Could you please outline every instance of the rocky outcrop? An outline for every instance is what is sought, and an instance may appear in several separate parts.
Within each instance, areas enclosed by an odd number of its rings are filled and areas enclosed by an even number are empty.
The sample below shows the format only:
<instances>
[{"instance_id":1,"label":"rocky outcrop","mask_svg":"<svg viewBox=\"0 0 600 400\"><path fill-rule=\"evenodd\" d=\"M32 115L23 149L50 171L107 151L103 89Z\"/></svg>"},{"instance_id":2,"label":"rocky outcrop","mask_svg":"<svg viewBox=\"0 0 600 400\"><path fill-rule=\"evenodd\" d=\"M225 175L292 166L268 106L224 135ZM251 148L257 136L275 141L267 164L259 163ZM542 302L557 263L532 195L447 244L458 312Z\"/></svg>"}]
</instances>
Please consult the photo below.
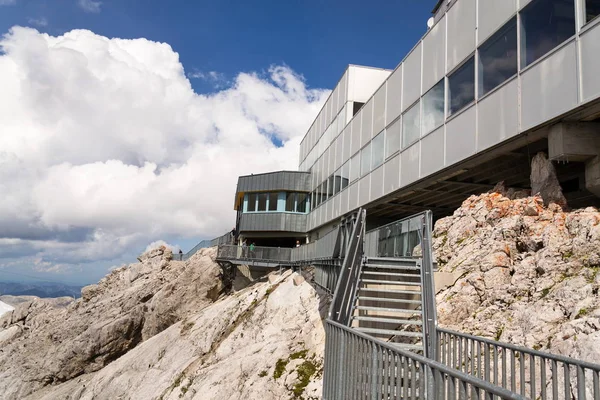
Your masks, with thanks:
<instances>
[{"instance_id":1,"label":"rocky outcrop","mask_svg":"<svg viewBox=\"0 0 600 400\"><path fill-rule=\"evenodd\" d=\"M300 398L317 399L321 394L324 335L322 318L328 305L324 295L320 296L310 284L289 271L281 275L271 275L270 279L256 284L232 295L223 297L215 303L189 316L148 340L99 371L83 375L57 386L47 386L26 399L60 399L180 399L243 399L254 400Z\"/></svg>"},{"instance_id":2,"label":"rocky outcrop","mask_svg":"<svg viewBox=\"0 0 600 400\"><path fill-rule=\"evenodd\" d=\"M567 206L567 201L563 194L562 189L558 180L554 166L545 153L541 152L532 158L530 179L532 188L531 191L532 195L540 195L547 207L550 203L554 203L564 208Z\"/></svg>"},{"instance_id":3,"label":"rocky outcrop","mask_svg":"<svg viewBox=\"0 0 600 400\"><path fill-rule=\"evenodd\" d=\"M441 326L494 339L596 362L600 359L600 213L594 207L565 213L556 203L545 206L542 197L529 197L512 200L496 192L470 197L452 216L437 221L434 231L434 250L440 271L458 273L460 277L454 285L441 291L437 297L439 322Z\"/></svg>"},{"instance_id":4,"label":"rocky outcrop","mask_svg":"<svg viewBox=\"0 0 600 400\"><path fill-rule=\"evenodd\" d=\"M143 254L139 263L116 269L98 283L82 288L82 298L75 301L71 298L55 299L33 299L19 304L11 314L0 319L0 339L3 343L0 353L0 391L6 399L21 398L48 385L64 382L84 374L92 373L101 369L147 340L187 317L198 312L214 301L207 293L213 293L221 288L220 269L214 261L215 249L204 249L185 262L171 261L171 252L163 247Z\"/></svg>"}]
</instances>

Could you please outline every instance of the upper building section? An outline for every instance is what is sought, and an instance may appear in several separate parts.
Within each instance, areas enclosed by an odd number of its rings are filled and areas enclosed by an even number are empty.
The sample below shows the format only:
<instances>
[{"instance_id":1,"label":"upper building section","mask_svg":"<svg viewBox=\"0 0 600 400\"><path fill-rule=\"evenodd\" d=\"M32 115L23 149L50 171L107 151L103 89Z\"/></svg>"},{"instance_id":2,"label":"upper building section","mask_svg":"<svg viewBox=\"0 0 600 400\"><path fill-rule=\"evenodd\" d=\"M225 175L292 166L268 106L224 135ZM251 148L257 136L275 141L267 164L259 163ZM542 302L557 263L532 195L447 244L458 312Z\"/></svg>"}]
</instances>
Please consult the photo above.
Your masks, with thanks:
<instances>
[{"instance_id":1,"label":"upper building section","mask_svg":"<svg viewBox=\"0 0 600 400\"><path fill-rule=\"evenodd\" d=\"M239 177L236 193L234 209L245 213L262 212L281 212L306 213L310 210L310 201L306 193L310 191L310 174L305 172L291 171L279 171L267 173L243 176Z\"/></svg>"},{"instance_id":2,"label":"upper building section","mask_svg":"<svg viewBox=\"0 0 600 400\"><path fill-rule=\"evenodd\" d=\"M309 171L314 163L318 159L351 119L363 106L390 74L390 70L351 65L346 70L319 113L300 144L300 161L299 170L304 171Z\"/></svg>"}]
</instances>

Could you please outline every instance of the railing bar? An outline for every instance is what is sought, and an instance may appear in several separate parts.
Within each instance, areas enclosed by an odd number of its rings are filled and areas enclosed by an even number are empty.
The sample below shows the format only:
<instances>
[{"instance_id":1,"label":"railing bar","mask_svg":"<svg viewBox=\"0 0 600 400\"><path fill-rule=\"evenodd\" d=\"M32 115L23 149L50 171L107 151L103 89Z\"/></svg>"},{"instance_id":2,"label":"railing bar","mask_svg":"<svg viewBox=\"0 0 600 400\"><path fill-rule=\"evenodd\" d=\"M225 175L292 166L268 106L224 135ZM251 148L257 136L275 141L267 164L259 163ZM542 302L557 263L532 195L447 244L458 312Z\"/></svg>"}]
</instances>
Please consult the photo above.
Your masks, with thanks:
<instances>
[{"instance_id":1,"label":"railing bar","mask_svg":"<svg viewBox=\"0 0 600 400\"><path fill-rule=\"evenodd\" d=\"M379 378L380 374L378 369L379 363L378 357L379 351L379 346L373 342L371 349L372 355L371 360L371 399L375 398L379 392L378 388L379 384Z\"/></svg>"},{"instance_id":2,"label":"railing bar","mask_svg":"<svg viewBox=\"0 0 600 400\"><path fill-rule=\"evenodd\" d=\"M402 398L406 399L409 395L410 379L408 367L409 359L406 357L402 357L402 365L403 387L403 394Z\"/></svg>"},{"instance_id":3,"label":"railing bar","mask_svg":"<svg viewBox=\"0 0 600 400\"><path fill-rule=\"evenodd\" d=\"M448 385L448 398L452 400L456 400L456 379L453 377L448 377L448 381L447 379Z\"/></svg>"},{"instance_id":4,"label":"railing bar","mask_svg":"<svg viewBox=\"0 0 600 400\"><path fill-rule=\"evenodd\" d=\"M530 354L529 356L530 364L530 392L532 397L536 399L536 388L535 383L536 379L535 368L535 358L534 356Z\"/></svg>"},{"instance_id":5,"label":"railing bar","mask_svg":"<svg viewBox=\"0 0 600 400\"><path fill-rule=\"evenodd\" d=\"M557 400L558 398L558 365L557 361L553 359L551 363L552 383L552 398L553 400Z\"/></svg>"},{"instance_id":6,"label":"railing bar","mask_svg":"<svg viewBox=\"0 0 600 400\"><path fill-rule=\"evenodd\" d=\"M586 396L585 383L585 374L584 370L581 366L577 366L577 384L578 400L585 400Z\"/></svg>"},{"instance_id":7,"label":"railing bar","mask_svg":"<svg viewBox=\"0 0 600 400\"><path fill-rule=\"evenodd\" d=\"M499 384L498 373L498 346L494 345L493 348L493 382L496 386L497 385Z\"/></svg>"},{"instance_id":8,"label":"railing bar","mask_svg":"<svg viewBox=\"0 0 600 400\"><path fill-rule=\"evenodd\" d=\"M474 339L467 338L467 339L469 342L470 352L471 350L470 363L471 364L470 373L471 375L475 376L475 342L472 340Z\"/></svg>"},{"instance_id":9,"label":"railing bar","mask_svg":"<svg viewBox=\"0 0 600 400\"><path fill-rule=\"evenodd\" d=\"M593 394L594 400L600 400L600 372L598 371L592 371L593 381Z\"/></svg>"},{"instance_id":10,"label":"railing bar","mask_svg":"<svg viewBox=\"0 0 600 400\"><path fill-rule=\"evenodd\" d=\"M463 370L464 365L463 364L463 340L462 338L458 338L458 367L461 372L465 372Z\"/></svg>"},{"instance_id":11,"label":"railing bar","mask_svg":"<svg viewBox=\"0 0 600 400\"><path fill-rule=\"evenodd\" d=\"M507 360L506 353L506 349L502 348L501 347L502 357L502 387L505 388L507 387L507 365L506 367Z\"/></svg>"},{"instance_id":12,"label":"railing bar","mask_svg":"<svg viewBox=\"0 0 600 400\"><path fill-rule=\"evenodd\" d=\"M390 377L389 370L389 351L388 349L384 349L383 366L383 397L384 399L388 397L389 395L389 381Z\"/></svg>"},{"instance_id":13,"label":"railing bar","mask_svg":"<svg viewBox=\"0 0 600 400\"><path fill-rule=\"evenodd\" d=\"M571 390L570 379L570 365L567 363L563 363L563 370L564 382L565 398L571 398L571 393L570 395Z\"/></svg>"},{"instance_id":14,"label":"railing bar","mask_svg":"<svg viewBox=\"0 0 600 400\"><path fill-rule=\"evenodd\" d=\"M411 400L415 400L416 398L417 380L416 365L414 360L410 362L411 366ZM423 378L421 375L420 379L422 380Z\"/></svg>"},{"instance_id":15,"label":"railing bar","mask_svg":"<svg viewBox=\"0 0 600 400\"><path fill-rule=\"evenodd\" d=\"M491 368L490 353L489 345L486 343L483 344L484 348L484 364L485 372L484 370L485 381L490 382L491 382L490 377Z\"/></svg>"},{"instance_id":16,"label":"railing bar","mask_svg":"<svg viewBox=\"0 0 600 400\"><path fill-rule=\"evenodd\" d=\"M477 344L477 374L476 376L481 379L483 376L481 369L481 347L482 343L480 342L476 342Z\"/></svg>"},{"instance_id":17,"label":"railing bar","mask_svg":"<svg viewBox=\"0 0 600 400\"><path fill-rule=\"evenodd\" d=\"M541 359L540 357L540 372L541 380L540 378L541 394L541 399L543 400L547 400L547 392L546 388L547 384L546 369L546 359L542 357Z\"/></svg>"},{"instance_id":18,"label":"railing bar","mask_svg":"<svg viewBox=\"0 0 600 400\"><path fill-rule=\"evenodd\" d=\"M457 344L457 337L453 335L452 334L451 340L452 358L451 363L452 361L452 368L456 368L457 366L456 362L457 362L456 348Z\"/></svg>"},{"instance_id":19,"label":"railing bar","mask_svg":"<svg viewBox=\"0 0 600 400\"><path fill-rule=\"evenodd\" d=\"M519 358L520 378L520 391L521 395L525 396L526 392L525 365L525 356L523 352L519 352Z\"/></svg>"}]
</instances>

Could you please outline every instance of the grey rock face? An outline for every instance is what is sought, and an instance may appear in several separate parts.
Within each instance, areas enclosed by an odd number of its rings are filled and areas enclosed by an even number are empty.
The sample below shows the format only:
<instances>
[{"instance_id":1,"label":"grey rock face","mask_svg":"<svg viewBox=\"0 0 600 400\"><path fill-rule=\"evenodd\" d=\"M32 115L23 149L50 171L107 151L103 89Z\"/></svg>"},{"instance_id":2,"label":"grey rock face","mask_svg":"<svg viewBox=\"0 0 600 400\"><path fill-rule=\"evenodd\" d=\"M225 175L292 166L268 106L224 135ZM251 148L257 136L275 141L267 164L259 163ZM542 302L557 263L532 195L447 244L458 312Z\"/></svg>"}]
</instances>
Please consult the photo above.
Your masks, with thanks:
<instances>
[{"instance_id":1,"label":"grey rock face","mask_svg":"<svg viewBox=\"0 0 600 400\"><path fill-rule=\"evenodd\" d=\"M567 206L567 202L562 192L562 189L558 180L555 169L551 161L549 161L545 153L541 152L532 158L531 169L531 174L530 178L532 190L531 191L533 195L540 195L544 201L544 203L547 207L550 203L554 203L564 208Z\"/></svg>"}]
</instances>

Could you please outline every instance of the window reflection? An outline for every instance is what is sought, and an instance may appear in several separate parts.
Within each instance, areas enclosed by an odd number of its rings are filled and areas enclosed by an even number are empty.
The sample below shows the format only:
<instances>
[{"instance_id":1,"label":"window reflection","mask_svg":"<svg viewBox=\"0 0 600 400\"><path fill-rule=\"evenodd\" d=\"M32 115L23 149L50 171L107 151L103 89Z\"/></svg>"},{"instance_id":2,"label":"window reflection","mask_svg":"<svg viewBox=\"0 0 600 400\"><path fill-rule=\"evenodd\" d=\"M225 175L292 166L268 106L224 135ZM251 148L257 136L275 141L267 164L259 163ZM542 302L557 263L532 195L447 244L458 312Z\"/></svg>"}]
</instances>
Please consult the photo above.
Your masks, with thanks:
<instances>
[{"instance_id":1,"label":"window reflection","mask_svg":"<svg viewBox=\"0 0 600 400\"><path fill-rule=\"evenodd\" d=\"M518 69L517 60L517 31L516 18L515 17L485 42L479 49L479 96L483 96L516 74Z\"/></svg>"},{"instance_id":2,"label":"window reflection","mask_svg":"<svg viewBox=\"0 0 600 400\"><path fill-rule=\"evenodd\" d=\"M350 163L350 180L351 182L359 178L360 172L360 162L359 164L360 158L360 153L359 151L356 155L351 158Z\"/></svg>"},{"instance_id":3,"label":"window reflection","mask_svg":"<svg viewBox=\"0 0 600 400\"><path fill-rule=\"evenodd\" d=\"M266 211L267 198L267 194L265 193L262 193L258 194L258 200L257 211Z\"/></svg>"},{"instance_id":4,"label":"window reflection","mask_svg":"<svg viewBox=\"0 0 600 400\"><path fill-rule=\"evenodd\" d=\"M423 96L423 134L427 134L442 124L444 120L444 104L445 100L444 97L445 93L444 88L444 81L443 79L435 85L432 89Z\"/></svg>"},{"instance_id":5,"label":"window reflection","mask_svg":"<svg viewBox=\"0 0 600 400\"><path fill-rule=\"evenodd\" d=\"M534 0L521 11L522 30L521 35L522 46L521 47L523 53L521 59L523 68L540 58L548 52L575 34L575 13L573 0Z\"/></svg>"},{"instance_id":6,"label":"window reflection","mask_svg":"<svg viewBox=\"0 0 600 400\"><path fill-rule=\"evenodd\" d=\"M386 131L386 136L385 153L387 158L395 153L400 150L401 126L400 119L399 119L388 127Z\"/></svg>"},{"instance_id":7,"label":"window reflection","mask_svg":"<svg viewBox=\"0 0 600 400\"><path fill-rule=\"evenodd\" d=\"M286 196L286 211L291 212L295 211L294 210L295 205L296 195L295 193L287 193Z\"/></svg>"},{"instance_id":8,"label":"window reflection","mask_svg":"<svg viewBox=\"0 0 600 400\"><path fill-rule=\"evenodd\" d=\"M350 168L350 162L348 161L342 166L341 171L341 190L345 189L348 186L350 178L349 172Z\"/></svg>"},{"instance_id":9,"label":"window reflection","mask_svg":"<svg viewBox=\"0 0 600 400\"><path fill-rule=\"evenodd\" d=\"M248 193L247 211L252 212L256 211L256 201L257 195L253 193L249 194Z\"/></svg>"},{"instance_id":10,"label":"window reflection","mask_svg":"<svg viewBox=\"0 0 600 400\"><path fill-rule=\"evenodd\" d=\"M600 0L586 0L585 5L586 22L589 22L595 18L599 15L600 15Z\"/></svg>"},{"instance_id":11,"label":"window reflection","mask_svg":"<svg viewBox=\"0 0 600 400\"><path fill-rule=\"evenodd\" d=\"M297 207L296 211L300 213L305 213L307 210L307 203L308 197L306 193L297 193Z\"/></svg>"},{"instance_id":12,"label":"window reflection","mask_svg":"<svg viewBox=\"0 0 600 400\"><path fill-rule=\"evenodd\" d=\"M402 119L402 128L403 132L402 139L402 148L406 148L415 141L419 139L420 135L420 105L418 101L416 104L412 106L409 110L404 113Z\"/></svg>"},{"instance_id":13,"label":"window reflection","mask_svg":"<svg viewBox=\"0 0 600 400\"><path fill-rule=\"evenodd\" d=\"M383 164L384 158L385 132L383 131L377 135L372 141L371 164L371 169L373 170Z\"/></svg>"},{"instance_id":14,"label":"window reflection","mask_svg":"<svg viewBox=\"0 0 600 400\"><path fill-rule=\"evenodd\" d=\"M361 177L365 175L369 172L370 172L371 162L371 143L370 143L362 149L361 154L361 171L360 175Z\"/></svg>"},{"instance_id":15,"label":"window reflection","mask_svg":"<svg viewBox=\"0 0 600 400\"><path fill-rule=\"evenodd\" d=\"M449 101L448 114L450 115L458 111L473 101L475 96L475 80L474 57L471 57L467 62L450 75L448 77Z\"/></svg>"},{"instance_id":16,"label":"window reflection","mask_svg":"<svg viewBox=\"0 0 600 400\"><path fill-rule=\"evenodd\" d=\"M269 193L268 196L268 210L271 211L277 211L278 205L278 193Z\"/></svg>"}]
</instances>

